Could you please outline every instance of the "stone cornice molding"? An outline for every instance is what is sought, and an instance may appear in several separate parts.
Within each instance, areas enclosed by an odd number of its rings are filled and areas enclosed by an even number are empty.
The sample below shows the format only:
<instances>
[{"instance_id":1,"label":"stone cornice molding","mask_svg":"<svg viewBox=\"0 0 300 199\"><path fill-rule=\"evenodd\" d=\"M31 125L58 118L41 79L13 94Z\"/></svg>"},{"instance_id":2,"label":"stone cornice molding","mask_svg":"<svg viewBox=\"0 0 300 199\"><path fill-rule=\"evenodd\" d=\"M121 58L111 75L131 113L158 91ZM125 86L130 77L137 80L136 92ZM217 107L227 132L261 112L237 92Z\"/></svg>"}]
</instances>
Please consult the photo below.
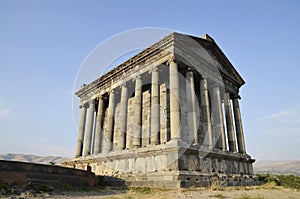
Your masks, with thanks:
<instances>
[{"instance_id":1,"label":"stone cornice molding","mask_svg":"<svg viewBox=\"0 0 300 199\"><path fill-rule=\"evenodd\" d=\"M160 55L169 53L171 53L165 50L166 49L171 46L174 39L174 33L173 33L159 41L151 46L147 48L130 59L129 59L113 69L94 81L78 90L75 94L76 95L81 98L82 97L88 93L96 87L103 87L101 86L108 87L103 85L105 85L109 84L108 80L112 79L114 81L119 79L120 78L115 78L122 74L120 73L127 72L132 69L137 65L152 62L158 59L159 59L160 56L154 56L160 54Z\"/></svg>"},{"instance_id":2,"label":"stone cornice molding","mask_svg":"<svg viewBox=\"0 0 300 199\"><path fill-rule=\"evenodd\" d=\"M87 101L96 94L108 92L108 91L113 84L114 88L119 87L123 77L126 81L130 81L136 77L135 73L140 73L150 72L149 69L154 65L166 63L168 65L172 62L178 63L178 69L180 64L194 68L199 72L201 76L206 76L207 81L218 81L219 83L223 82L224 86L229 89L231 93L235 93L244 82L242 78L239 75L214 41L210 41L200 38L188 35L184 35L179 33L173 33L149 47L105 74L88 85L85 85L75 93L81 100L82 102ZM209 64L203 59L199 59L191 52L188 49L184 44L186 37L192 38L207 50L212 52L219 62L227 68L233 75L233 77L216 68L211 68ZM174 48L179 48L181 53L171 54L174 52ZM126 73L126 77L124 77L124 73ZM160 61L164 60L164 62Z\"/></svg>"}]
</instances>

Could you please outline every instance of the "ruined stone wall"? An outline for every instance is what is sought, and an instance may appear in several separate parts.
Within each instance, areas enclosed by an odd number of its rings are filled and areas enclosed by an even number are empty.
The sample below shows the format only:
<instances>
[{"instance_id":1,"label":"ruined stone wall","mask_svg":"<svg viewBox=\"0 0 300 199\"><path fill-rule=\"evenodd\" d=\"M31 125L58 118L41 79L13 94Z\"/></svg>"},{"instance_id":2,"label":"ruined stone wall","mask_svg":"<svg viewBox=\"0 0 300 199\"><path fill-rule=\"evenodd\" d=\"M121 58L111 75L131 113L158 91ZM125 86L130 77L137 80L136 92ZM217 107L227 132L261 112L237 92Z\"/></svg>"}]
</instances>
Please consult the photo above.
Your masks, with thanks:
<instances>
[{"instance_id":1,"label":"ruined stone wall","mask_svg":"<svg viewBox=\"0 0 300 199\"><path fill-rule=\"evenodd\" d=\"M94 173L86 171L75 169L57 166L38 164L22 162L10 161L0 160L0 182L3 183L14 186L25 187L36 184L41 184L48 185L56 187L60 187L63 183L73 186L83 187L86 186L94 186L98 183Z\"/></svg>"}]
</instances>

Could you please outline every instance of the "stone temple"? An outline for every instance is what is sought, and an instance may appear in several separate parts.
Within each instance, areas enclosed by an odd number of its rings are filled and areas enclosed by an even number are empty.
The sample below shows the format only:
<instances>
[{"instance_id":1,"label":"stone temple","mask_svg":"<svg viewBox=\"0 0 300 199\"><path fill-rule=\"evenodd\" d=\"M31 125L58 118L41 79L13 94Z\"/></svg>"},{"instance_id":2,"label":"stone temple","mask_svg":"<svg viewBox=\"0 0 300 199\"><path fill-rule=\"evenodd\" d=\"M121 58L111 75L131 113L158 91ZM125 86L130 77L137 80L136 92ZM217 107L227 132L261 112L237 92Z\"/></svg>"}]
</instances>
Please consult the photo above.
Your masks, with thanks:
<instances>
[{"instance_id":1,"label":"stone temple","mask_svg":"<svg viewBox=\"0 0 300 199\"><path fill-rule=\"evenodd\" d=\"M81 112L75 158L66 163L70 166L81 169L90 169L97 175L104 176L105 183L118 185L122 183L129 186L139 186L173 188L196 186L208 186L215 182L225 186L246 185L253 185L258 183L253 173L253 159L247 154L239 102L239 89L245 82L212 38L206 34L201 38L174 32L121 64L89 84L83 86L75 93L80 99L80 106Z\"/></svg>"}]
</instances>

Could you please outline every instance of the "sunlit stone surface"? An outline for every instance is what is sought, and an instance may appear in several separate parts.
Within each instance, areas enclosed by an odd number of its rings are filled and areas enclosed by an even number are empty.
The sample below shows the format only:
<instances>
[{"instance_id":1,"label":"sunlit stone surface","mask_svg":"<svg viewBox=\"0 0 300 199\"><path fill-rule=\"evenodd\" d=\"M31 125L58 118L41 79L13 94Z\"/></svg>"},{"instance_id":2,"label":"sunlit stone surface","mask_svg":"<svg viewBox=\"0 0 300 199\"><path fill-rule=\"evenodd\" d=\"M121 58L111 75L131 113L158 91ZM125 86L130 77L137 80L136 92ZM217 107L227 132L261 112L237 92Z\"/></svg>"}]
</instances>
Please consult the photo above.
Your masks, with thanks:
<instances>
[{"instance_id":1,"label":"sunlit stone surface","mask_svg":"<svg viewBox=\"0 0 300 199\"><path fill-rule=\"evenodd\" d=\"M75 93L81 100L81 114L75 158L67 163L70 167L85 169L90 166L97 175L105 176L105 183L114 185L123 184L134 186L140 186L174 188L194 186L209 186L214 180L228 186L239 185L253 185L258 183L254 177L252 164L254 160L247 154L245 144L239 100L239 89L245 82L212 38L206 34L201 38L177 33L173 33L156 43L89 84L83 87Z\"/></svg>"}]
</instances>

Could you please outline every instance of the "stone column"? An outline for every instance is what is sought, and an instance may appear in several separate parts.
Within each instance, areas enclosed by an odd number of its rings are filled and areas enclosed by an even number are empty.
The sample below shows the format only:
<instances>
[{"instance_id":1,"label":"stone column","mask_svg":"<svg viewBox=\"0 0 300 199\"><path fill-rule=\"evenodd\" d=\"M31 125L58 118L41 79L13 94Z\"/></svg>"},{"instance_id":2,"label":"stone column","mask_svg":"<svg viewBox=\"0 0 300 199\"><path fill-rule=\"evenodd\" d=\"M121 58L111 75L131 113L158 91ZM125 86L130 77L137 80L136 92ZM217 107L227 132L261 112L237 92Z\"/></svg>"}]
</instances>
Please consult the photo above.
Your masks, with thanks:
<instances>
[{"instance_id":1,"label":"stone column","mask_svg":"<svg viewBox=\"0 0 300 199\"><path fill-rule=\"evenodd\" d=\"M76 151L75 157L77 157L82 156L83 148L84 137L85 129L86 118L87 106L85 105L80 105L81 111L80 122L78 130L78 135Z\"/></svg>"},{"instance_id":2,"label":"stone column","mask_svg":"<svg viewBox=\"0 0 300 199\"><path fill-rule=\"evenodd\" d=\"M151 92L151 135L151 144L154 145L155 145L159 144L159 140L160 124L160 116L159 93L159 75L158 70L156 67L152 72Z\"/></svg>"},{"instance_id":3,"label":"stone column","mask_svg":"<svg viewBox=\"0 0 300 199\"><path fill-rule=\"evenodd\" d=\"M175 61L175 57L173 56L169 62L169 66L170 71L169 76L170 96L170 126L171 136L171 140L181 140L180 120L180 112L179 93L179 86L178 67L176 62Z\"/></svg>"},{"instance_id":4,"label":"stone column","mask_svg":"<svg viewBox=\"0 0 300 199\"><path fill-rule=\"evenodd\" d=\"M140 147L141 130L142 124L141 118L142 114L142 82L141 77L139 74L136 78L135 91L135 111L134 120L135 118L134 126L133 145L135 147Z\"/></svg>"},{"instance_id":5,"label":"stone column","mask_svg":"<svg viewBox=\"0 0 300 199\"><path fill-rule=\"evenodd\" d=\"M96 154L100 153L101 145L101 135L103 131L102 123L104 115L103 112L104 107L103 106L104 103L103 98L104 97L100 96L98 102L98 107L97 114L95 135L94 142L94 153Z\"/></svg>"},{"instance_id":6,"label":"stone column","mask_svg":"<svg viewBox=\"0 0 300 199\"><path fill-rule=\"evenodd\" d=\"M198 134L198 124L197 120L196 103L196 96L194 84L194 75L192 70L190 68L186 73L186 78L188 83L186 87L187 105L188 110L187 113L187 117L188 123L189 133L193 138L193 143L196 145L200 144L199 143Z\"/></svg>"},{"instance_id":7,"label":"stone column","mask_svg":"<svg viewBox=\"0 0 300 199\"><path fill-rule=\"evenodd\" d=\"M113 90L112 89L109 95L109 101L107 117L106 128L104 136L104 145L103 152L106 153L110 152L112 148L112 138L114 127L114 123L115 105L115 91Z\"/></svg>"},{"instance_id":8,"label":"stone column","mask_svg":"<svg viewBox=\"0 0 300 199\"><path fill-rule=\"evenodd\" d=\"M118 145L118 150L123 150L125 147L126 130L127 118L127 114L128 96L128 90L125 82L122 86L121 91L120 111L120 116L118 120L118 124L114 124L117 125L119 125L119 131L118 140L117 147Z\"/></svg>"},{"instance_id":9,"label":"stone column","mask_svg":"<svg viewBox=\"0 0 300 199\"><path fill-rule=\"evenodd\" d=\"M87 128L85 142L84 152L84 156L90 155L91 153L91 147L92 137L94 122L95 103L95 100L93 99L89 102L88 119L87 124Z\"/></svg>"},{"instance_id":10,"label":"stone column","mask_svg":"<svg viewBox=\"0 0 300 199\"><path fill-rule=\"evenodd\" d=\"M204 145L206 145L210 148L213 148L213 143L212 130L211 123L210 108L208 92L207 81L206 79L202 79L200 82L201 107L202 107L202 128L204 135Z\"/></svg>"},{"instance_id":11,"label":"stone column","mask_svg":"<svg viewBox=\"0 0 300 199\"><path fill-rule=\"evenodd\" d=\"M224 127L223 114L221 98L220 92L220 88L217 86L215 86L212 90L213 94L212 101L212 116L213 120L214 130L213 132L215 137L216 147L224 151L225 151L227 147L226 144L226 139Z\"/></svg>"},{"instance_id":12,"label":"stone column","mask_svg":"<svg viewBox=\"0 0 300 199\"><path fill-rule=\"evenodd\" d=\"M242 124L242 120L240 110L239 102L238 98L234 98L233 100L233 104L234 116L235 120L236 132L238 148L239 153L246 154L245 144L244 137L243 129Z\"/></svg>"},{"instance_id":13,"label":"stone column","mask_svg":"<svg viewBox=\"0 0 300 199\"><path fill-rule=\"evenodd\" d=\"M227 131L228 139L229 151L236 153L237 152L236 147L236 142L233 123L232 111L230 97L230 95L227 91L225 94L224 100L225 98L224 104L225 102L225 111L226 121Z\"/></svg>"}]
</instances>

